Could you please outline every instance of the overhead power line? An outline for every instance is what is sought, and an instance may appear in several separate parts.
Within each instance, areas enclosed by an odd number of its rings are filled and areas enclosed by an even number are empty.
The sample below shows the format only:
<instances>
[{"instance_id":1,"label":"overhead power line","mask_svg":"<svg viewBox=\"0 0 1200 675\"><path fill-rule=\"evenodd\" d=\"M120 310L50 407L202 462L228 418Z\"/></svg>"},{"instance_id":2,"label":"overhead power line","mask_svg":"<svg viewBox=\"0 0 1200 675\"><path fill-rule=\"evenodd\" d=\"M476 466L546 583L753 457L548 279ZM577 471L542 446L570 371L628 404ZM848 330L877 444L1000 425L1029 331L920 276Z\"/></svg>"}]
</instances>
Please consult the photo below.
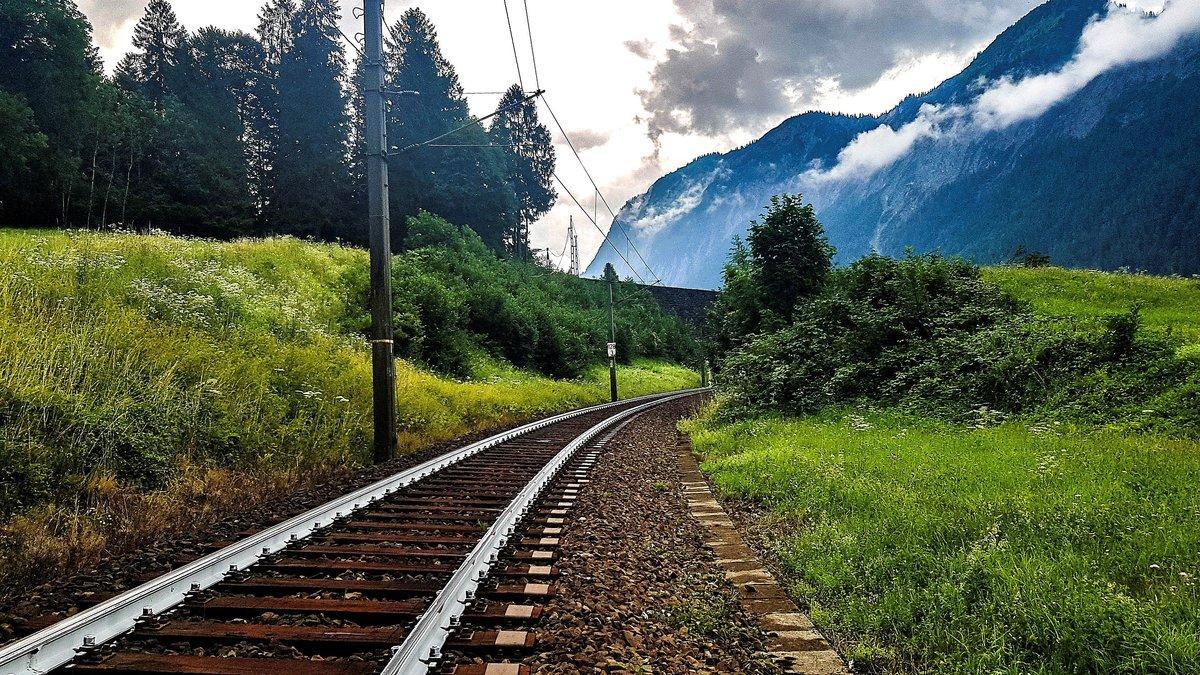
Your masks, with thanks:
<instances>
[{"instance_id":1,"label":"overhead power line","mask_svg":"<svg viewBox=\"0 0 1200 675\"><path fill-rule=\"evenodd\" d=\"M596 196L603 202L614 220L607 233L599 226L595 212L589 213L555 172L554 178L588 219L604 236L604 241L609 241L612 229L618 229L641 263L654 279L656 284L661 283L661 279L645 259L624 228L619 226L616 213L604 196L573 142L546 99L540 84L540 76L538 72L535 47L528 4L528 0L522 0L524 9L531 57L536 85L542 101L558 129L590 182ZM507 0L503 0L506 18L519 85L524 89L519 56L509 8ZM646 282L637 270L621 252L618 246L613 242L613 249L642 284Z\"/></svg>"},{"instance_id":2,"label":"overhead power line","mask_svg":"<svg viewBox=\"0 0 1200 675\"><path fill-rule=\"evenodd\" d=\"M527 147L532 147L532 144L528 143L500 144L437 144L427 143L422 147L439 148L504 148Z\"/></svg>"},{"instance_id":3,"label":"overhead power line","mask_svg":"<svg viewBox=\"0 0 1200 675\"><path fill-rule=\"evenodd\" d=\"M610 230L615 228L619 230L631 249L656 281L661 283L661 278L648 263L623 227L618 228L617 214L605 197L581 157L573 142L546 99L543 95L542 102L578 162L589 180L596 194L605 205L613 220Z\"/></svg>"},{"instance_id":4,"label":"overhead power line","mask_svg":"<svg viewBox=\"0 0 1200 675\"><path fill-rule=\"evenodd\" d=\"M470 127L480 124L486 120L501 114L511 109L521 106L529 101L537 98L545 93L540 90L528 95L519 101L516 101L500 108L493 112L485 116L472 118L471 121L447 132L422 142L411 144L398 150L398 152L404 152L419 147L431 145L437 141Z\"/></svg>"},{"instance_id":5,"label":"overhead power line","mask_svg":"<svg viewBox=\"0 0 1200 675\"><path fill-rule=\"evenodd\" d=\"M525 88L523 83L523 79L520 66L517 47L507 0L503 0L508 30L510 37L515 65L518 79L518 82L523 92Z\"/></svg>"},{"instance_id":6,"label":"overhead power line","mask_svg":"<svg viewBox=\"0 0 1200 675\"><path fill-rule=\"evenodd\" d=\"M535 87L541 89L535 49L528 4L528 0L523 0L530 50L531 58L535 80Z\"/></svg>"},{"instance_id":7,"label":"overhead power line","mask_svg":"<svg viewBox=\"0 0 1200 675\"><path fill-rule=\"evenodd\" d=\"M559 185L584 214L592 225L603 235L607 241L608 235L596 221L560 178L556 172L553 176ZM645 281L625 256L614 245L613 250L629 268L641 284L646 285Z\"/></svg>"},{"instance_id":8,"label":"overhead power line","mask_svg":"<svg viewBox=\"0 0 1200 675\"><path fill-rule=\"evenodd\" d=\"M338 25L337 30L341 35L354 50L358 53L359 57L365 61L366 57L363 51L355 40L351 39Z\"/></svg>"}]
</instances>

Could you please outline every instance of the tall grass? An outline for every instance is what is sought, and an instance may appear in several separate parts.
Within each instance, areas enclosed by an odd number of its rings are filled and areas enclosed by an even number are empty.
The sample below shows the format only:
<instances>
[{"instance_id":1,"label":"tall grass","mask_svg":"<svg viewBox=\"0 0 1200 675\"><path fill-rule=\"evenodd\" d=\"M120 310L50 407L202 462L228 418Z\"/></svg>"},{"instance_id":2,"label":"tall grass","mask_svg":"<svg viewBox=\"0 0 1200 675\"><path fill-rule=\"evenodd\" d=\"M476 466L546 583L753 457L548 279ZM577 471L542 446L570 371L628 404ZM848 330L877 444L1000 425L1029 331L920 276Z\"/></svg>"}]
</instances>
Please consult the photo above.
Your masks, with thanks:
<instances>
[{"instance_id":1,"label":"tall grass","mask_svg":"<svg viewBox=\"0 0 1200 675\"><path fill-rule=\"evenodd\" d=\"M983 267L984 278L998 285L1013 296L1031 303L1034 310L1040 314L1091 322L1100 329L1106 317L1127 312L1136 304L1141 308L1140 314L1145 328L1153 332L1173 335L1190 344L1200 344L1200 280L1191 279L1046 267L1042 268L1006 267Z\"/></svg>"},{"instance_id":2,"label":"tall grass","mask_svg":"<svg viewBox=\"0 0 1200 675\"><path fill-rule=\"evenodd\" d=\"M779 537L775 544L782 563L797 575L792 591L812 608L814 617L866 671L959 673L1200 673L1200 443L1011 423L991 427L984 417L971 430L889 413L830 412L818 417L723 424L710 417L689 424L704 467L724 494L761 500L771 510Z\"/></svg>"},{"instance_id":3,"label":"tall grass","mask_svg":"<svg viewBox=\"0 0 1200 675\"><path fill-rule=\"evenodd\" d=\"M364 251L285 238L227 243L159 236L0 231L0 517L9 519L0 537L0 581L76 565L119 543L126 544L187 523L199 525L274 489L286 489L363 463L367 459L370 418L370 370L368 345L360 333ZM467 433L607 399L607 372L564 382L537 377L476 353L470 379L443 378L404 362L398 364L398 412L402 449L410 450ZM640 362L625 369L626 395L688 387L699 379L685 368Z\"/></svg>"}]
</instances>

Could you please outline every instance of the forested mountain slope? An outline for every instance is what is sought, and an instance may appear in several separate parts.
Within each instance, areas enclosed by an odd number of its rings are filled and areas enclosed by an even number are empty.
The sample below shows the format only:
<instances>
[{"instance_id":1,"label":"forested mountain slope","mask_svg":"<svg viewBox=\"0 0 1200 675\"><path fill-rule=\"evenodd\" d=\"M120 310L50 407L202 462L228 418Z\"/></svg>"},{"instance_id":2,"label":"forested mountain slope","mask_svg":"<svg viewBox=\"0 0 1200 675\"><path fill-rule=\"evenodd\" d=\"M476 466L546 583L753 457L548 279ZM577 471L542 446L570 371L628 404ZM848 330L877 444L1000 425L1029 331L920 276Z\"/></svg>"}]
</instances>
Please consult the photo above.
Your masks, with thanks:
<instances>
[{"instance_id":1,"label":"forested mountain slope","mask_svg":"<svg viewBox=\"0 0 1200 675\"><path fill-rule=\"evenodd\" d=\"M730 241L761 213L770 196L783 191L802 192L815 204L843 263L873 250L896 255L908 247L963 255L984 263L1007 259L1018 246L1048 254L1058 264L1112 269L1127 267L1163 273L1200 272L1200 153L1195 152L1200 136L1200 36L1187 32L1163 55L1108 68L1039 115L996 129L967 130L944 121L944 116L969 107L989 86L1057 72L1073 62L1088 27L1118 9L1101 0L1050 0L1003 33L961 73L925 95L911 97L879 118L809 113L788 120L756 142L726 154L705 156L661 180L625 206L618 218L668 284L715 288ZM858 135L884 125L900 132L922 122L922 114L941 122L900 157L876 171L842 180L814 180L814 172L832 170ZM607 245L598 254L588 273L620 260Z\"/></svg>"}]
</instances>

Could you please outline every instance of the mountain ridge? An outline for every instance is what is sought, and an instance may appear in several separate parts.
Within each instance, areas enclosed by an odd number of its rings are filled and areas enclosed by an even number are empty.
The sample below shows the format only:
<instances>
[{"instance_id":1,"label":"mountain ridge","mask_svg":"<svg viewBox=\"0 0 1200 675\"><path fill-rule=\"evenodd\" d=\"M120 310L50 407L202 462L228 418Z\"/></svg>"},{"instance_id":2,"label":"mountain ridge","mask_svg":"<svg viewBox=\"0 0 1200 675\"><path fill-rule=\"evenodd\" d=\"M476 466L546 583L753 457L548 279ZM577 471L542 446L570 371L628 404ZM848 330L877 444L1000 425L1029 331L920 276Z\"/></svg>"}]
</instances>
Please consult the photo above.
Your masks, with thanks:
<instances>
[{"instance_id":1,"label":"mountain ridge","mask_svg":"<svg viewBox=\"0 0 1200 675\"><path fill-rule=\"evenodd\" d=\"M1200 163L1185 150L1199 140L1200 90L1200 41L1193 34L1164 57L1113 68L1038 116L999 131L916 143L910 152L871 176L822 190L812 190L799 179L806 171L835 164L840 152L861 133L885 124L896 130L916 119L924 107L960 105L973 98L983 83L1055 72L1075 57L1086 26L1109 12L1108 0L1052 0L1034 9L991 42L964 70L924 94L909 96L881 116L857 116L812 111L789 118L750 144L726 153L705 155L654 182L647 192L626 203L613 227L623 227L667 284L713 288L719 285L722 264L734 237L741 235L774 193L803 191L813 200L843 263L875 249L894 256L911 247L997 262L1020 246L1045 252L1060 264L1109 268L1130 267L1168 273L1200 273L1200 205L1194 195ZM595 274L609 261L629 275L612 248L613 236L598 252L587 273Z\"/></svg>"}]
</instances>

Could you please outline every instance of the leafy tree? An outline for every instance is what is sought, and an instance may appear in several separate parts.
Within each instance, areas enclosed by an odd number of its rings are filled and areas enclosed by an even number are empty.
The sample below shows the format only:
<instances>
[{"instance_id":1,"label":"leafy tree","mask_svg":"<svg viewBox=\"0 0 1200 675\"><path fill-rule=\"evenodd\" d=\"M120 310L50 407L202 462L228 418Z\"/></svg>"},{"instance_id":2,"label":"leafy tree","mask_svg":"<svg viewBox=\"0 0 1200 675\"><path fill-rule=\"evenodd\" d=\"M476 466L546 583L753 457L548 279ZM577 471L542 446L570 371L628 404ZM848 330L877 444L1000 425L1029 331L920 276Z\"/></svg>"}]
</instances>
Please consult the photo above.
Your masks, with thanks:
<instances>
[{"instance_id":1,"label":"leafy tree","mask_svg":"<svg viewBox=\"0 0 1200 675\"><path fill-rule=\"evenodd\" d=\"M608 283L612 284L619 282L619 276L614 267L611 263L606 263L601 278Z\"/></svg>"},{"instance_id":2,"label":"leafy tree","mask_svg":"<svg viewBox=\"0 0 1200 675\"><path fill-rule=\"evenodd\" d=\"M513 254L525 258L529 257L529 226L552 207L557 195L552 183L556 159L550 132L538 119L535 102L527 99L525 92L516 84L506 91L499 104L500 115L496 117L489 131L493 144L499 146L504 155L507 180L514 190L519 210L515 229L505 235L507 245Z\"/></svg>"},{"instance_id":3,"label":"leafy tree","mask_svg":"<svg viewBox=\"0 0 1200 675\"><path fill-rule=\"evenodd\" d=\"M0 213L3 213L5 197L17 186L28 180L28 172L32 161L47 148L47 137L39 131L35 122L33 112L21 99L0 90Z\"/></svg>"},{"instance_id":4,"label":"leafy tree","mask_svg":"<svg viewBox=\"0 0 1200 675\"><path fill-rule=\"evenodd\" d=\"M489 136L477 125L470 124L471 118L457 74L440 49L435 28L424 13L416 8L405 11L391 32L396 38L389 46L389 90L418 93L395 100L388 115L388 143L395 148L389 162L393 221L401 224L424 209L454 222L471 226L492 250L503 250L505 233L512 231L519 215L516 197L506 179L504 155L489 147ZM435 145L425 142L443 136ZM405 240L402 231L397 241Z\"/></svg>"},{"instance_id":5,"label":"leafy tree","mask_svg":"<svg viewBox=\"0 0 1200 675\"><path fill-rule=\"evenodd\" d=\"M829 276L835 251L828 241L811 204L804 204L802 196L783 194L772 198L767 212L761 220L751 224L747 237L758 286L762 289L761 305L785 321L790 318L797 302L820 291Z\"/></svg>"},{"instance_id":6,"label":"leafy tree","mask_svg":"<svg viewBox=\"0 0 1200 675\"><path fill-rule=\"evenodd\" d=\"M723 271L723 284L720 295L709 311L709 322L714 330L711 346L718 361L731 350L751 338L757 333L762 322L762 293L748 247L740 238L735 238L727 263Z\"/></svg>"},{"instance_id":7,"label":"leafy tree","mask_svg":"<svg viewBox=\"0 0 1200 675\"><path fill-rule=\"evenodd\" d=\"M346 208L348 116L347 101L342 85L346 72L346 62L337 25L339 19L338 4L333 0L304 0L291 21L292 44L284 54L279 68L278 143L273 191L269 212L273 227L292 233L331 239L349 235Z\"/></svg>"}]
</instances>

